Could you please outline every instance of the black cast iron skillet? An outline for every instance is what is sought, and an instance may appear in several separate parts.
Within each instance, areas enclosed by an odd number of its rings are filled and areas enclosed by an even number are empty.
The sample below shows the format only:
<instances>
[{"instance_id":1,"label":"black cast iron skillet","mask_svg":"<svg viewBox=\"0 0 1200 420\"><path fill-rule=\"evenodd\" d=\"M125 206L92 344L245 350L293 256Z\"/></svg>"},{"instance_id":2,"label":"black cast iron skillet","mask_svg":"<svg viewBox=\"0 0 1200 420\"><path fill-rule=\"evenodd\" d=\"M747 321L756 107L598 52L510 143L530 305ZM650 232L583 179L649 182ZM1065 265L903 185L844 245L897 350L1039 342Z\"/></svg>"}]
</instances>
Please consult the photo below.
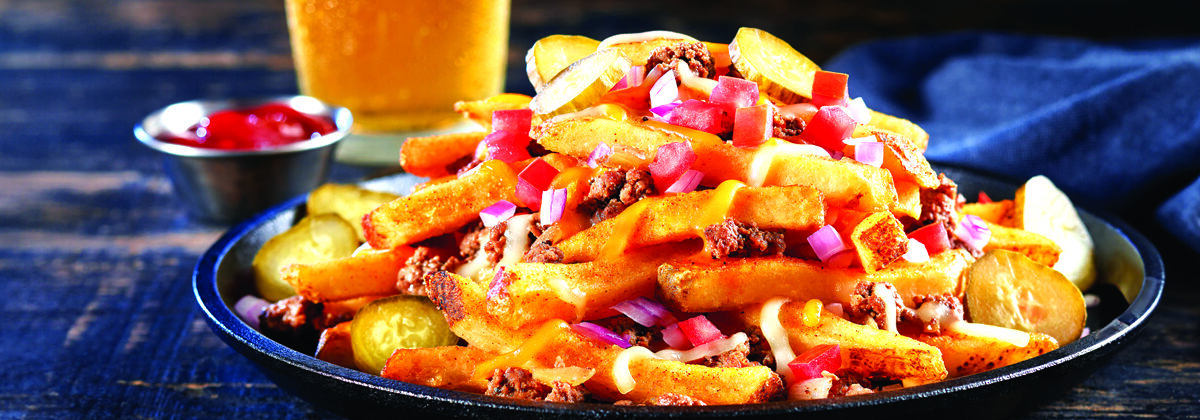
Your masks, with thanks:
<instances>
[{"instance_id":1,"label":"black cast iron skillet","mask_svg":"<svg viewBox=\"0 0 1200 420\"><path fill-rule=\"evenodd\" d=\"M210 327L230 346L253 362L280 387L324 409L350 417L391 418L419 415L471 418L628 418L683 419L728 417L749 418L879 418L951 416L972 418L1001 418L1017 414L1073 386L1109 358L1140 331L1160 300L1165 275L1158 251L1144 237L1113 217L1102 217L1081 209L1080 213L1095 242L1098 282L1089 292L1101 296L1101 305L1089 309L1089 335L1054 351L1020 363L974 375L877 394L820 401L770 403L747 405L692 407L656 407L530 402L432 388L391 380L326 363L272 341L242 322L231 309L239 298L253 291L251 262L259 247L268 239L285 230L303 216L305 197L298 197L231 228L201 258L193 273L194 293ZM935 166L957 182L963 195L974 198L981 189L996 198L1011 197L1019 183L956 168ZM369 188L405 192L422 179L404 173L362 183Z\"/></svg>"}]
</instances>

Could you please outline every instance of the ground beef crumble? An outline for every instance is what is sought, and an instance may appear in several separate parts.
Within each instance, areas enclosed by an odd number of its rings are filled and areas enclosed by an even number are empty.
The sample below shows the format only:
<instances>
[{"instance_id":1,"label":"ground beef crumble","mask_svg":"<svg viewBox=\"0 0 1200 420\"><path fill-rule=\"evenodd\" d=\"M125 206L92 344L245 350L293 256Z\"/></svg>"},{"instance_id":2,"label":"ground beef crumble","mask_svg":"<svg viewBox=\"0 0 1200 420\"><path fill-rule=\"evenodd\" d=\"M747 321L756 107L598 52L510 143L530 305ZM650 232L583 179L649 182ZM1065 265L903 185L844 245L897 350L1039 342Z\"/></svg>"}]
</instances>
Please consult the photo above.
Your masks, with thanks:
<instances>
[{"instance_id":1,"label":"ground beef crumble","mask_svg":"<svg viewBox=\"0 0 1200 420\"><path fill-rule=\"evenodd\" d=\"M608 170L589 180L589 191L577 208L581 213L592 215L591 220L593 224L615 216L630 206L643 198L657 193L652 177L648 171L637 169L632 170Z\"/></svg>"},{"instance_id":2,"label":"ground beef crumble","mask_svg":"<svg viewBox=\"0 0 1200 420\"><path fill-rule=\"evenodd\" d=\"M883 282L879 283L863 281L856 285L854 292L851 296L850 305L847 312L851 320L864 323L872 319L880 329L886 328L886 302L883 297L875 294L875 285L880 284L892 290L897 311L896 320L898 325L915 321L920 322L914 310L906 306L899 294L895 293L895 287L889 283Z\"/></svg>"},{"instance_id":3,"label":"ground beef crumble","mask_svg":"<svg viewBox=\"0 0 1200 420\"><path fill-rule=\"evenodd\" d=\"M396 289L400 294L428 296L428 292L425 286L425 276L433 272L452 269L460 264L461 260L455 256L447 256L445 252L437 248L425 246L418 246L397 274Z\"/></svg>"},{"instance_id":4,"label":"ground beef crumble","mask_svg":"<svg viewBox=\"0 0 1200 420\"><path fill-rule=\"evenodd\" d=\"M759 229L756 224L752 222L746 223L727 218L721 223L705 227L704 231L706 246L711 256L715 259L719 259L727 257L751 257L781 255L787 247L781 231L770 231Z\"/></svg>"},{"instance_id":5,"label":"ground beef crumble","mask_svg":"<svg viewBox=\"0 0 1200 420\"><path fill-rule=\"evenodd\" d=\"M301 346L306 349L315 346L316 340L320 331L341 321L338 320L327 320L323 312L323 305L319 303L310 301L298 295L296 295L271 304L265 307L259 316L259 329L265 336L288 346Z\"/></svg>"},{"instance_id":6,"label":"ground beef crumble","mask_svg":"<svg viewBox=\"0 0 1200 420\"><path fill-rule=\"evenodd\" d=\"M749 341L740 344L734 348L720 354L702 359L699 364L711 367L736 368L758 366L759 364L748 359L748 355L751 353Z\"/></svg>"},{"instance_id":7,"label":"ground beef crumble","mask_svg":"<svg viewBox=\"0 0 1200 420\"><path fill-rule=\"evenodd\" d=\"M769 344L763 335L761 329L757 326L750 326L746 331L748 338L749 352L746 357L749 361L758 363L762 365L773 367L776 365L773 352Z\"/></svg>"},{"instance_id":8,"label":"ground beef crumble","mask_svg":"<svg viewBox=\"0 0 1200 420\"><path fill-rule=\"evenodd\" d=\"M539 224L534 224L530 234L537 236L530 246L530 248L522 258L522 262L557 263L561 263L564 259L564 254L561 249L553 245L553 243L558 234L559 229L557 224L552 225L544 230L541 230Z\"/></svg>"},{"instance_id":9,"label":"ground beef crumble","mask_svg":"<svg viewBox=\"0 0 1200 420\"><path fill-rule=\"evenodd\" d=\"M919 295L913 297L914 308L919 308L927 302L932 302L939 303L947 307L951 312L953 317L960 320L964 318L964 308L960 300L956 297L948 293L944 293L939 295ZM931 319L928 321L917 317L922 332L929 334L940 335L942 330L940 320L936 318Z\"/></svg>"},{"instance_id":10,"label":"ground beef crumble","mask_svg":"<svg viewBox=\"0 0 1200 420\"><path fill-rule=\"evenodd\" d=\"M537 382L530 371L519 367L509 367L495 370L489 379L485 395L538 401L539 400L555 402L583 402L586 398L587 394L577 387L557 380L550 386Z\"/></svg>"},{"instance_id":11,"label":"ground beef crumble","mask_svg":"<svg viewBox=\"0 0 1200 420\"><path fill-rule=\"evenodd\" d=\"M790 115L785 115L778 112L773 113L773 137L784 138L799 136L806 127L805 121L798 117Z\"/></svg>"},{"instance_id":12,"label":"ground beef crumble","mask_svg":"<svg viewBox=\"0 0 1200 420\"><path fill-rule=\"evenodd\" d=\"M929 189L921 188L920 197L922 211L917 223L918 227L941 222L945 227L953 248L960 248L965 249L977 258L983 255L982 249L975 248L960 240L953 233L958 225L957 220L965 200L957 191L957 185L942 173L938 173L939 184L937 188Z\"/></svg>"},{"instance_id":13,"label":"ground beef crumble","mask_svg":"<svg viewBox=\"0 0 1200 420\"><path fill-rule=\"evenodd\" d=\"M645 67L647 74L658 65L663 65L678 72L678 66L680 62L685 63L692 72L701 78L716 78L716 72L713 60L706 46L700 42L689 43L683 42L681 43L656 48L651 52Z\"/></svg>"}]
</instances>

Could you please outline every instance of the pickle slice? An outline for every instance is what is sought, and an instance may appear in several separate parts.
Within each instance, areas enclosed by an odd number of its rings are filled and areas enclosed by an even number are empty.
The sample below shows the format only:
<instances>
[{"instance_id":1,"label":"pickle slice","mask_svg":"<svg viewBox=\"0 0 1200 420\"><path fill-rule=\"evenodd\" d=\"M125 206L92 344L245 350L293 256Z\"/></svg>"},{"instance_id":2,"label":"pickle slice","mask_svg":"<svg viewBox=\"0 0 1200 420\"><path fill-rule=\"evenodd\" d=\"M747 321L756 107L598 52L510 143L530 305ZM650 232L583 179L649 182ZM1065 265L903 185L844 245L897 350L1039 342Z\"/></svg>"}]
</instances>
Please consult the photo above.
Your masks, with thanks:
<instances>
[{"instance_id":1,"label":"pickle slice","mask_svg":"<svg viewBox=\"0 0 1200 420\"><path fill-rule=\"evenodd\" d=\"M361 222L364 215L380 205L392 201L400 196L396 194L366 189L355 185L326 183L310 193L306 206L308 214L312 215L326 213L333 213L341 217L353 227L360 242L366 241Z\"/></svg>"},{"instance_id":2,"label":"pickle slice","mask_svg":"<svg viewBox=\"0 0 1200 420\"><path fill-rule=\"evenodd\" d=\"M611 89L624 75L632 63L618 49L601 49L573 63L553 78L530 102L530 107L536 114L545 117L576 111L590 106Z\"/></svg>"},{"instance_id":3,"label":"pickle slice","mask_svg":"<svg viewBox=\"0 0 1200 420\"><path fill-rule=\"evenodd\" d=\"M569 35L551 35L536 41L528 51L525 58L527 75L535 90L539 93L543 88L553 77L576 61L596 51L600 41L585 36Z\"/></svg>"},{"instance_id":4,"label":"pickle slice","mask_svg":"<svg viewBox=\"0 0 1200 420\"><path fill-rule=\"evenodd\" d=\"M1017 252L1005 250L994 250L987 253L973 264L969 272L966 288L966 307L971 321L1024 331L1042 333L1055 338L1060 345L1065 345L1079 338L1087 318L1086 308L1081 292L1062 274Z\"/></svg>"},{"instance_id":5,"label":"pickle slice","mask_svg":"<svg viewBox=\"0 0 1200 420\"><path fill-rule=\"evenodd\" d=\"M729 53L734 66L746 79L756 82L763 93L783 104L794 104L811 97L812 85L815 72L820 69L818 65L797 51L784 41L762 30L743 27L738 31L729 47Z\"/></svg>"},{"instance_id":6,"label":"pickle slice","mask_svg":"<svg viewBox=\"0 0 1200 420\"><path fill-rule=\"evenodd\" d=\"M352 321L351 330L351 342L356 366L362 371L378 375L382 370L387 360L396 348L416 348L455 345L459 339L451 331L443 315L428 298L421 296L397 295L373 301L359 310Z\"/></svg>"},{"instance_id":7,"label":"pickle slice","mask_svg":"<svg viewBox=\"0 0 1200 420\"><path fill-rule=\"evenodd\" d=\"M280 270L290 264L303 264L329 260L350 256L359 245L357 234L350 224L335 214L326 213L307 216L294 226L267 241L255 256L252 265L255 276L255 284L261 297L270 301L277 301L296 294L292 286L283 279Z\"/></svg>"}]
</instances>

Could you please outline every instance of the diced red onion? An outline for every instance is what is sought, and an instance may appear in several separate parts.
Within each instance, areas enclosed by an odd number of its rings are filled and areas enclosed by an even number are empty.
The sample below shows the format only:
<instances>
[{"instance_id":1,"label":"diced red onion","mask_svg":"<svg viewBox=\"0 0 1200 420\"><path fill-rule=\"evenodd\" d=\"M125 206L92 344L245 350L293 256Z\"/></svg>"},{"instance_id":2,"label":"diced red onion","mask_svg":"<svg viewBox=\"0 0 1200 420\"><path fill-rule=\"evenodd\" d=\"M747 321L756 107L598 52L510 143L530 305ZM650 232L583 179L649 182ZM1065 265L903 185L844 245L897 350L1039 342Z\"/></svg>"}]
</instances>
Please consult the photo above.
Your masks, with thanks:
<instances>
[{"instance_id":1,"label":"diced red onion","mask_svg":"<svg viewBox=\"0 0 1200 420\"><path fill-rule=\"evenodd\" d=\"M921 263L928 262L930 259L929 253L923 243L915 239L908 239L907 252L901 257L906 261L916 263Z\"/></svg>"},{"instance_id":2,"label":"diced red onion","mask_svg":"<svg viewBox=\"0 0 1200 420\"><path fill-rule=\"evenodd\" d=\"M725 338L724 334L709 320L703 314L680 322L676 324L690 343L694 346L699 346L712 341Z\"/></svg>"},{"instance_id":3,"label":"diced red onion","mask_svg":"<svg viewBox=\"0 0 1200 420\"><path fill-rule=\"evenodd\" d=\"M497 269L489 285L489 288L486 296L489 301L493 301L499 295L506 292L507 284L503 281L504 275L504 267L500 265Z\"/></svg>"},{"instance_id":4,"label":"diced red onion","mask_svg":"<svg viewBox=\"0 0 1200 420\"><path fill-rule=\"evenodd\" d=\"M658 319L658 325L666 327L667 326L677 323L677 321L673 314L663 305L656 301L643 297L639 297L633 300L648 312L655 315Z\"/></svg>"},{"instance_id":5,"label":"diced red onion","mask_svg":"<svg viewBox=\"0 0 1200 420\"><path fill-rule=\"evenodd\" d=\"M682 101L675 101L652 108L651 107L650 111L657 116L661 118L665 118L674 110L682 105Z\"/></svg>"},{"instance_id":6,"label":"diced red onion","mask_svg":"<svg viewBox=\"0 0 1200 420\"><path fill-rule=\"evenodd\" d=\"M652 161L647 168L651 174L656 186L669 186L689 169L697 157L689 142L666 143L658 148Z\"/></svg>"},{"instance_id":7,"label":"diced red onion","mask_svg":"<svg viewBox=\"0 0 1200 420\"><path fill-rule=\"evenodd\" d=\"M982 219L974 215L966 215L961 220L954 232L955 236L973 248L978 249L982 249L988 242L991 236L991 232Z\"/></svg>"},{"instance_id":8,"label":"diced red onion","mask_svg":"<svg viewBox=\"0 0 1200 420\"><path fill-rule=\"evenodd\" d=\"M880 167L883 162L884 143L876 141L862 141L855 144L855 159L860 162L871 166Z\"/></svg>"},{"instance_id":9,"label":"diced red onion","mask_svg":"<svg viewBox=\"0 0 1200 420\"><path fill-rule=\"evenodd\" d=\"M598 167L604 161L613 154L613 149L601 141L593 150L590 154L587 163L588 166L594 168Z\"/></svg>"},{"instance_id":10,"label":"diced red onion","mask_svg":"<svg viewBox=\"0 0 1200 420\"><path fill-rule=\"evenodd\" d=\"M488 134L483 140L487 145L488 156L493 159L498 159L510 163L519 161L530 158L527 148L529 141L528 133L521 134L505 130L500 130Z\"/></svg>"},{"instance_id":11,"label":"diced red onion","mask_svg":"<svg viewBox=\"0 0 1200 420\"><path fill-rule=\"evenodd\" d=\"M684 349L692 347L677 323L675 323L664 328L661 332L664 342L668 344L670 347L678 349Z\"/></svg>"},{"instance_id":12,"label":"diced red onion","mask_svg":"<svg viewBox=\"0 0 1200 420\"><path fill-rule=\"evenodd\" d=\"M516 195L519 201L525 206L532 209L540 207L542 204L541 198L542 192L550 187L554 178L559 174L559 171L540 157L527 165L518 175L518 181L516 189Z\"/></svg>"},{"instance_id":13,"label":"diced red onion","mask_svg":"<svg viewBox=\"0 0 1200 420\"><path fill-rule=\"evenodd\" d=\"M835 150L831 152L830 153L830 157L835 160L841 160L845 155L843 151L839 150Z\"/></svg>"},{"instance_id":14,"label":"diced red onion","mask_svg":"<svg viewBox=\"0 0 1200 420\"><path fill-rule=\"evenodd\" d=\"M588 322L582 322L577 324L571 324L570 327L576 332L586 337L606 343L616 345L622 348L628 348L632 345L620 336L607 328Z\"/></svg>"},{"instance_id":15,"label":"diced red onion","mask_svg":"<svg viewBox=\"0 0 1200 420\"><path fill-rule=\"evenodd\" d=\"M651 108L656 107L673 102L680 98L674 70L670 70L657 80L650 90L650 104Z\"/></svg>"},{"instance_id":16,"label":"diced red onion","mask_svg":"<svg viewBox=\"0 0 1200 420\"><path fill-rule=\"evenodd\" d=\"M834 314L840 317L844 316L844 311L843 304L839 302L835 302L824 305L824 309L828 310L829 312Z\"/></svg>"},{"instance_id":17,"label":"diced red onion","mask_svg":"<svg viewBox=\"0 0 1200 420\"><path fill-rule=\"evenodd\" d=\"M846 106L848 112L853 119L859 124L869 124L871 117L870 111L867 107L862 97L858 97L848 102Z\"/></svg>"},{"instance_id":18,"label":"diced red onion","mask_svg":"<svg viewBox=\"0 0 1200 420\"><path fill-rule=\"evenodd\" d=\"M635 87L640 86L643 82L645 74L645 69L642 65L631 65L626 73L625 77L628 87Z\"/></svg>"},{"instance_id":19,"label":"diced red onion","mask_svg":"<svg viewBox=\"0 0 1200 420\"><path fill-rule=\"evenodd\" d=\"M808 236L807 241L822 262L826 262L834 255L847 249L839 233L831 225L827 225Z\"/></svg>"},{"instance_id":20,"label":"diced red onion","mask_svg":"<svg viewBox=\"0 0 1200 420\"><path fill-rule=\"evenodd\" d=\"M665 193L685 193L694 191L702 180L704 175L702 172L695 170L688 170L666 189Z\"/></svg>"},{"instance_id":21,"label":"diced red onion","mask_svg":"<svg viewBox=\"0 0 1200 420\"><path fill-rule=\"evenodd\" d=\"M560 220L564 212L567 196L567 188L555 189L551 188L543 192L540 213L541 225L548 226Z\"/></svg>"},{"instance_id":22,"label":"diced red onion","mask_svg":"<svg viewBox=\"0 0 1200 420\"><path fill-rule=\"evenodd\" d=\"M481 140L477 145L476 150L475 148L474 156L482 161L487 156L487 152L488 148L487 142Z\"/></svg>"},{"instance_id":23,"label":"diced red onion","mask_svg":"<svg viewBox=\"0 0 1200 420\"><path fill-rule=\"evenodd\" d=\"M658 321L658 317L651 313L632 299L615 304L611 308L625 315L639 324L648 327L655 325Z\"/></svg>"},{"instance_id":24,"label":"diced red onion","mask_svg":"<svg viewBox=\"0 0 1200 420\"><path fill-rule=\"evenodd\" d=\"M257 330L259 326L259 317L265 307L269 306L271 303L256 296L250 295L246 295L239 299L235 304L234 310L237 315L249 326Z\"/></svg>"},{"instance_id":25,"label":"diced red onion","mask_svg":"<svg viewBox=\"0 0 1200 420\"><path fill-rule=\"evenodd\" d=\"M501 200L486 208L480 212L480 217L485 227L492 227L512 217L515 213L517 206L513 203L506 200Z\"/></svg>"},{"instance_id":26,"label":"diced red onion","mask_svg":"<svg viewBox=\"0 0 1200 420\"><path fill-rule=\"evenodd\" d=\"M1101 302L1101 298L1097 295L1088 293L1083 295L1086 308L1092 308L1098 306Z\"/></svg>"}]
</instances>

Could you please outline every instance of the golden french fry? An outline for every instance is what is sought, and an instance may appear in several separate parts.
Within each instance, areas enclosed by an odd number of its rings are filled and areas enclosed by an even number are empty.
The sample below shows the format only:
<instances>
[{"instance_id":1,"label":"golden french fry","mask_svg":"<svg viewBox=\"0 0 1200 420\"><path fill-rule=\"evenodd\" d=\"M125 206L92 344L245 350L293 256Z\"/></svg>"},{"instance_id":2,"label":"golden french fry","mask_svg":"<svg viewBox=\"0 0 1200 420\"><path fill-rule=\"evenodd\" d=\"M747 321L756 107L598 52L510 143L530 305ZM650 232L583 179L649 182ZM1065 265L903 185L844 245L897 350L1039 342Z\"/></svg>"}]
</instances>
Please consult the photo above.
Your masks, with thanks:
<instances>
[{"instance_id":1,"label":"golden french fry","mask_svg":"<svg viewBox=\"0 0 1200 420\"><path fill-rule=\"evenodd\" d=\"M1061 252L1061 248L1054 242L1043 235L1023 230L995 224L985 221L986 226L991 230L991 237L982 250L986 252L995 249L1003 249L1018 252L1041 264L1052 267L1056 263Z\"/></svg>"},{"instance_id":2,"label":"golden french fry","mask_svg":"<svg viewBox=\"0 0 1200 420\"><path fill-rule=\"evenodd\" d=\"M951 377L964 376L1010 365L1041 355L1058 348L1058 342L1052 337L1039 333L1031 333L1029 343L1023 347L992 337L966 334L943 329L941 335L923 334L917 337L920 341L938 348Z\"/></svg>"},{"instance_id":3,"label":"golden french fry","mask_svg":"<svg viewBox=\"0 0 1200 420\"><path fill-rule=\"evenodd\" d=\"M459 101L454 104L454 110L483 127L485 131L490 131L493 112L499 110L508 110L528 108L530 102L532 98L526 95L511 93L503 93L480 100L468 101Z\"/></svg>"},{"instance_id":4,"label":"golden french fry","mask_svg":"<svg viewBox=\"0 0 1200 420\"><path fill-rule=\"evenodd\" d=\"M937 253L926 263L896 262L882 270L868 274L858 268L841 269L824 267L818 262L780 256L718 261L702 258L665 263L659 267L658 283L661 296L675 308L687 312L705 312L735 310L776 297L782 297L796 300L819 299L825 302L837 302L848 305L855 287L859 281L888 282L895 286L901 298L907 303L916 295L951 293L961 297L970 257L965 251L956 249Z\"/></svg>"},{"instance_id":5,"label":"golden french fry","mask_svg":"<svg viewBox=\"0 0 1200 420\"><path fill-rule=\"evenodd\" d=\"M576 322L601 318L617 314L610 306L640 296L654 296L658 266L665 261L693 254L699 250L698 240L684 243L659 245L615 260L602 260L570 264L540 263L518 263L506 268L510 281L500 300L505 304L488 304L488 310L509 328L518 329L552 319L561 319Z\"/></svg>"},{"instance_id":6,"label":"golden french fry","mask_svg":"<svg viewBox=\"0 0 1200 420\"><path fill-rule=\"evenodd\" d=\"M637 214L631 211L603 221L570 237L557 245L563 252L566 261L589 261L598 257L614 234L628 235L626 249L634 249L657 244L681 241L702 236L705 226L722 222L725 218L754 223L760 228L811 232L823 226L825 206L821 192L803 185L782 187L742 187L731 197L720 196L720 190L707 190L645 199L644 209ZM636 218L629 231L616 233L628 218ZM710 214L710 209L718 210L716 214Z\"/></svg>"},{"instance_id":7,"label":"golden french fry","mask_svg":"<svg viewBox=\"0 0 1200 420\"><path fill-rule=\"evenodd\" d=\"M963 205L962 214L967 215L974 215L989 223L1012 228L1016 226L1013 221L1013 216L1014 200L1002 200L989 203L968 203Z\"/></svg>"},{"instance_id":8,"label":"golden french fry","mask_svg":"<svg viewBox=\"0 0 1200 420\"><path fill-rule=\"evenodd\" d=\"M866 135L872 136L884 144L884 158L881 167L889 171L896 181L906 181L915 183L924 188L936 188L940 185L937 176L917 145L908 138L896 133L868 126L860 126L855 133L855 137ZM854 148L847 147L848 152Z\"/></svg>"},{"instance_id":9,"label":"golden french fry","mask_svg":"<svg viewBox=\"0 0 1200 420\"><path fill-rule=\"evenodd\" d=\"M472 172L451 180L426 187L410 195L399 198L377 208L364 217L363 225L368 241L374 249L385 249L408 244L454 231L479 216L479 212L501 200L515 201L516 174L506 163L496 160L492 160L484 163Z\"/></svg>"},{"instance_id":10,"label":"golden french fry","mask_svg":"<svg viewBox=\"0 0 1200 420\"><path fill-rule=\"evenodd\" d=\"M389 249L364 251L344 258L308 264L292 264L282 270L283 277L300 295L313 302L336 301L367 296L376 296L397 294L395 286L398 272L413 252L411 248L403 246Z\"/></svg>"},{"instance_id":11,"label":"golden french fry","mask_svg":"<svg viewBox=\"0 0 1200 420\"><path fill-rule=\"evenodd\" d=\"M314 357L320 360L340 366L352 369L356 369L354 358L353 348L351 344L350 333L351 322L342 322L321 332L316 351Z\"/></svg>"},{"instance_id":12,"label":"golden french fry","mask_svg":"<svg viewBox=\"0 0 1200 420\"><path fill-rule=\"evenodd\" d=\"M850 236L850 240L858 256L862 266L867 273L873 273L882 269L906 253L908 240L903 228L899 221L889 212L877 212L868 216L856 226Z\"/></svg>"},{"instance_id":13,"label":"golden french fry","mask_svg":"<svg viewBox=\"0 0 1200 420\"><path fill-rule=\"evenodd\" d=\"M583 384L589 392L604 400L630 400L636 403L647 403L666 393L687 395L713 405L757 403L779 399L784 393L782 380L771 368L764 366L736 368L719 368L654 358L634 358L627 364L629 373L635 382L634 388L627 393L619 392L615 379L614 368L622 349L610 344L602 345L569 329L565 323L560 323L557 327L560 331L533 356L534 361L544 366L549 366L561 359L567 366L577 366L595 369L596 374Z\"/></svg>"},{"instance_id":14,"label":"golden french fry","mask_svg":"<svg viewBox=\"0 0 1200 420\"><path fill-rule=\"evenodd\" d=\"M430 298L443 313L452 332L459 337L467 341L470 345L490 353L505 353L513 350L533 333L532 329L513 330L487 311L487 285L481 285L470 279L445 271L430 273L425 279Z\"/></svg>"},{"instance_id":15,"label":"golden french fry","mask_svg":"<svg viewBox=\"0 0 1200 420\"><path fill-rule=\"evenodd\" d=\"M929 137L928 133L918 125L908 120L872 110L870 111L871 118L868 124L871 128L884 130L899 135L903 140L907 140L917 151L924 152L927 148Z\"/></svg>"},{"instance_id":16,"label":"golden french fry","mask_svg":"<svg viewBox=\"0 0 1200 420\"><path fill-rule=\"evenodd\" d=\"M437 135L422 137L410 137L401 145L399 163L406 172L422 177L436 178L454 174L454 165L471 161L478 143L486 136L487 132L468 132Z\"/></svg>"},{"instance_id":17,"label":"golden french fry","mask_svg":"<svg viewBox=\"0 0 1200 420\"><path fill-rule=\"evenodd\" d=\"M923 383L944 379L948 374L940 351L934 347L911 338L874 327L854 323L826 310L822 311L818 323L814 326L808 326L802 321L806 300L793 300L783 304L778 313L779 322L787 333L789 342L794 352L799 353L821 344L836 344L840 346L842 357L842 367L868 377L882 377L897 380L913 380ZM754 305L740 312L740 317L746 325L762 325L762 305Z\"/></svg>"},{"instance_id":18,"label":"golden french fry","mask_svg":"<svg viewBox=\"0 0 1200 420\"><path fill-rule=\"evenodd\" d=\"M414 348L398 348L390 356L380 374L382 377L425 386L468 392L482 393L486 391L487 379L473 379L474 367L479 364L494 357L494 354L486 352L475 347L449 346Z\"/></svg>"}]
</instances>

